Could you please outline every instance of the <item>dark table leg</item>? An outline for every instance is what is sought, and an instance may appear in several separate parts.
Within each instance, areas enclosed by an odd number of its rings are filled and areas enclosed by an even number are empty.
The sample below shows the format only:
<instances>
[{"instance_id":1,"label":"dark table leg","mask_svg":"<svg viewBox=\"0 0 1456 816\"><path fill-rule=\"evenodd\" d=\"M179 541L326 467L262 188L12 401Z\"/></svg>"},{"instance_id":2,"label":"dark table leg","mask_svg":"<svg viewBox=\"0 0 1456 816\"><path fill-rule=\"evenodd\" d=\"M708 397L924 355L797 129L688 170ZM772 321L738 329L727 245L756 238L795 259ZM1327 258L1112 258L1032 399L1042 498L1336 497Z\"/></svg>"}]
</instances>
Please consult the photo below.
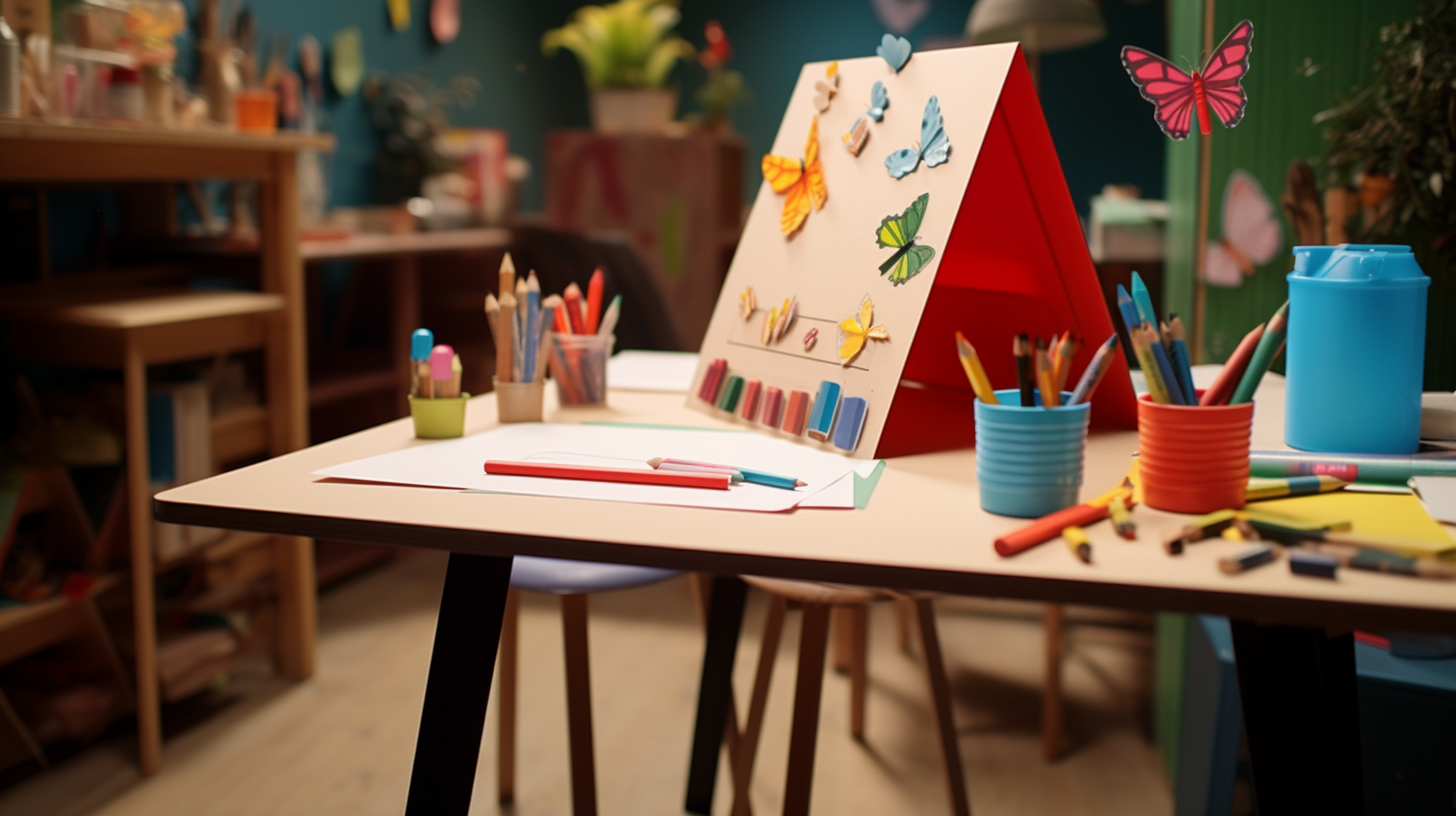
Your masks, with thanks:
<instances>
[{"instance_id":1,"label":"dark table leg","mask_svg":"<svg viewBox=\"0 0 1456 816\"><path fill-rule=\"evenodd\" d=\"M451 553L438 618L406 808L406 816L466 816L469 809L512 566L512 558Z\"/></svg>"},{"instance_id":2,"label":"dark table leg","mask_svg":"<svg viewBox=\"0 0 1456 816\"><path fill-rule=\"evenodd\" d=\"M1320 629L1260 625L1233 620L1232 631L1239 686L1256 803L1261 816L1282 816L1286 814L1327 814L1331 816L1356 816L1364 812L1354 642L1352 634L1329 637Z\"/></svg>"},{"instance_id":3,"label":"dark table leg","mask_svg":"<svg viewBox=\"0 0 1456 816\"><path fill-rule=\"evenodd\" d=\"M712 584L705 646L685 808L686 812L708 816L711 811L720 747L722 743L732 692L731 681L748 586L735 576L714 576Z\"/></svg>"}]
</instances>

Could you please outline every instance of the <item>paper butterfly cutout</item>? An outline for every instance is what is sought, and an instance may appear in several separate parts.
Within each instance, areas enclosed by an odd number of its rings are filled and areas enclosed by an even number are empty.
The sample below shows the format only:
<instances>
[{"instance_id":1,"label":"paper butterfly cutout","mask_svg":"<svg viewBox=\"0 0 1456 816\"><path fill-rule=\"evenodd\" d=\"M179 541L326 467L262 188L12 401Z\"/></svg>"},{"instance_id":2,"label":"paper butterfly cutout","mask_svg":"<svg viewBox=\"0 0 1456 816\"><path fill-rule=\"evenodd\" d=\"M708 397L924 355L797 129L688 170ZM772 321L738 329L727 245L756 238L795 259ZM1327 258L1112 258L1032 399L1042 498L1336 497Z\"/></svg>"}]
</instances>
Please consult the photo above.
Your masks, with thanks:
<instances>
[{"instance_id":1,"label":"paper butterfly cutout","mask_svg":"<svg viewBox=\"0 0 1456 816\"><path fill-rule=\"evenodd\" d=\"M858 156L867 140L869 134L867 117L861 116L856 119L849 132L842 135L842 140L853 155Z\"/></svg>"},{"instance_id":2,"label":"paper butterfly cutout","mask_svg":"<svg viewBox=\"0 0 1456 816\"><path fill-rule=\"evenodd\" d=\"M893 70L897 72L901 71L912 55L912 49L910 43L904 37L896 37L888 33L883 35L881 43L876 50L876 54L886 61Z\"/></svg>"},{"instance_id":3,"label":"paper butterfly cutout","mask_svg":"<svg viewBox=\"0 0 1456 816\"><path fill-rule=\"evenodd\" d=\"M1249 69L1253 31L1251 22L1246 19L1235 26L1214 51L1202 71L1185 72L1167 60L1141 48L1126 45L1121 52L1121 62L1143 97L1154 104L1156 121L1165 134L1176 141L1187 138L1191 131L1191 117L1196 103L1200 132L1206 136L1211 134L1210 107L1226 128L1236 127L1243 118L1248 99L1240 83Z\"/></svg>"},{"instance_id":4,"label":"paper butterfly cutout","mask_svg":"<svg viewBox=\"0 0 1456 816\"><path fill-rule=\"evenodd\" d=\"M868 115L877 122L882 121L885 110L889 104L887 89L881 81L876 81L872 87L870 106L868 111Z\"/></svg>"},{"instance_id":5,"label":"paper butterfly cutout","mask_svg":"<svg viewBox=\"0 0 1456 816\"><path fill-rule=\"evenodd\" d=\"M742 316L745 321L751 318L752 314L756 309L756 297L752 287L748 286L739 296L740 300Z\"/></svg>"},{"instance_id":6,"label":"paper butterfly cutout","mask_svg":"<svg viewBox=\"0 0 1456 816\"><path fill-rule=\"evenodd\" d=\"M838 352L842 365L847 366L863 349L868 339L889 340L888 330L883 326L870 327L873 314L873 304L867 294L858 308L858 314L845 318L838 323L837 340Z\"/></svg>"},{"instance_id":7,"label":"paper butterfly cutout","mask_svg":"<svg viewBox=\"0 0 1456 816\"><path fill-rule=\"evenodd\" d=\"M774 155L765 155L760 163L763 175L775 192L785 196L780 225L781 231L786 236L793 234L803 225L811 209L821 210L828 197L822 162L819 157L818 122L817 116L812 119L802 161Z\"/></svg>"},{"instance_id":8,"label":"paper butterfly cutout","mask_svg":"<svg viewBox=\"0 0 1456 816\"><path fill-rule=\"evenodd\" d=\"M947 162L951 148L951 144L943 129L943 119L936 96L931 96L925 106L921 124L921 138L915 147L896 150L885 159L885 166L892 177L899 179L916 170L923 158L927 166L934 167Z\"/></svg>"},{"instance_id":9,"label":"paper butterfly cutout","mask_svg":"<svg viewBox=\"0 0 1456 816\"><path fill-rule=\"evenodd\" d=\"M922 270L935 257L935 250L931 247L914 243L928 205L928 192L920 196L899 216L886 216L876 232L877 246L896 248L895 253L879 267L881 274L889 273L889 280L896 285L902 284Z\"/></svg>"},{"instance_id":10,"label":"paper butterfly cutout","mask_svg":"<svg viewBox=\"0 0 1456 816\"><path fill-rule=\"evenodd\" d=\"M816 94L814 98L814 103L817 110L821 113L827 112L831 100L837 93L839 82L838 65L837 61L831 63L826 69L826 78L815 83Z\"/></svg>"},{"instance_id":11,"label":"paper butterfly cutout","mask_svg":"<svg viewBox=\"0 0 1456 816\"><path fill-rule=\"evenodd\" d=\"M1274 205L1255 178L1242 170L1235 170L1230 176L1225 188L1222 211L1222 237L1208 244L1205 260L1205 280L1212 286L1237 287L1261 265L1268 263L1282 247L1282 227L1275 215Z\"/></svg>"},{"instance_id":12,"label":"paper butterfly cutout","mask_svg":"<svg viewBox=\"0 0 1456 816\"><path fill-rule=\"evenodd\" d=\"M761 332L761 343L765 345L778 342L797 316L798 306L797 298L791 296L785 299L782 308L774 307L766 317Z\"/></svg>"}]
</instances>

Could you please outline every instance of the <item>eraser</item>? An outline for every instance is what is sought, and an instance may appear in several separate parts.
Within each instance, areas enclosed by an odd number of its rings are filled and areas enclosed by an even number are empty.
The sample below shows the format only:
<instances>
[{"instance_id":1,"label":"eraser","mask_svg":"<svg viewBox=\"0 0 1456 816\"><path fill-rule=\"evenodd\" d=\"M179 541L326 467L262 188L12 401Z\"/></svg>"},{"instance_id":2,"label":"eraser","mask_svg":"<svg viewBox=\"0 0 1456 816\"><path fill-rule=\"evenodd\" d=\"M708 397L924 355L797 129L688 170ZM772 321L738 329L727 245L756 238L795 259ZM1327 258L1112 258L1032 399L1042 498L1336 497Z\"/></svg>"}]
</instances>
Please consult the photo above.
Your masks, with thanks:
<instances>
[{"instance_id":1,"label":"eraser","mask_svg":"<svg viewBox=\"0 0 1456 816\"><path fill-rule=\"evenodd\" d=\"M735 411L742 394L745 382L742 376L732 375L727 378L718 402L717 407L730 413Z\"/></svg>"},{"instance_id":2,"label":"eraser","mask_svg":"<svg viewBox=\"0 0 1456 816\"><path fill-rule=\"evenodd\" d=\"M836 447L846 451L853 451L858 445L867 414L867 401L861 397L845 397L840 404L838 420L834 430L833 443Z\"/></svg>"},{"instance_id":3,"label":"eraser","mask_svg":"<svg viewBox=\"0 0 1456 816\"><path fill-rule=\"evenodd\" d=\"M434 335L429 329L419 328L411 335L411 359L418 361L427 360L434 345Z\"/></svg>"},{"instance_id":4,"label":"eraser","mask_svg":"<svg viewBox=\"0 0 1456 816\"><path fill-rule=\"evenodd\" d=\"M1332 579L1336 577L1339 564L1337 558L1317 553L1293 550L1289 553L1290 573L1314 577L1319 577Z\"/></svg>"},{"instance_id":5,"label":"eraser","mask_svg":"<svg viewBox=\"0 0 1456 816\"><path fill-rule=\"evenodd\" d=\"M452 362L455 356L455 352L451 346L441 344L434 347L429 356L431 372L431 379L435 381L446 381L451 379Z\"/></svg>"},{"instance_id":6,"label":"eraser","mask_svg":"<svg viewBox=\"0 0 1456 816\"><path fill-rule=\"evenodd\" d=\"M785 410L785 414L782 428L784 432L797 436L804 433L810 398L806 392L795 390L790 393Z\"/></svg>"},{"instance_id":7,"label":"eraser","mask_svg":"<svg viewBox=\"0 0 1456 816\"><path fill-rule=\"evenodd\" d=\"M826 441L831 433L838 410L842 386L835 382L826 380L821 382L820 388L815 400L809 421L807 431L809 437L819 441Z\"/></svg>"},{"instance_id":8,"label":"eraser","mask_svg":"<svg viewBox=\"0 0 1456 816\"><path fill-rule=\"evenodd\" d=\"M762 385L761 381L756 379L747 381L742 399L742 408L741 415L742 419L752 422L756 417L759 405L759 399Z\"/></svg>"},{"instance_id":9,"label":"eraser","mask_svg":"<svg viewBox=\"0 0 1456 816\"><path fill-rule=\"evenodd\" d=\"M784 407L784 400L783 391L776 387L769 387L764 391L761 424L775 429L781 425Z\"/></svg>"}]
</instances>

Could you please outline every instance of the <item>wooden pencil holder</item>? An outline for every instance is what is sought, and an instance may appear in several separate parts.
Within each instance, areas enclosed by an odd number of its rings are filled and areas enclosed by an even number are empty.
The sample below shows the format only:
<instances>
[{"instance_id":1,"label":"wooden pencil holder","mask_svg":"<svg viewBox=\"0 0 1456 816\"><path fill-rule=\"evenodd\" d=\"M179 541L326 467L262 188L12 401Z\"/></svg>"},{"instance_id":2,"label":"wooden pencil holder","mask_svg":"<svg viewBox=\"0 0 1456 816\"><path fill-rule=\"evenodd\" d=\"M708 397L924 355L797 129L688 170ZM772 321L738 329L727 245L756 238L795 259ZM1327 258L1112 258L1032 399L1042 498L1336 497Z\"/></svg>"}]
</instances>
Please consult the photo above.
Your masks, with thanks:
<instances>
[{"instance_id":1,"label":"wooden pencil holder","mask_svg":"<svg viewBox=\"0 0 1456 816\"><path fill-rule=\"evenodd\" d=\"M499 421L503 423L528 422L541 422L543 417L544 379L533 382L514 382L502 383L495 379L494 384L497 402Z\"/></svg>"},{"instance_id":2,"label":"wooden pencil holder","mask_svg":"<svg viewBox=\"0 0 1456 816\"><path fill-rule=\"evenodd\" d=\"M466 404L470 394L463 394L459 397L449 398L425 398L409 397L410 410L414 425L416 438L424 439L438 439L457 438L463 436L465 420Z\"/></svg>"}]
</instances>

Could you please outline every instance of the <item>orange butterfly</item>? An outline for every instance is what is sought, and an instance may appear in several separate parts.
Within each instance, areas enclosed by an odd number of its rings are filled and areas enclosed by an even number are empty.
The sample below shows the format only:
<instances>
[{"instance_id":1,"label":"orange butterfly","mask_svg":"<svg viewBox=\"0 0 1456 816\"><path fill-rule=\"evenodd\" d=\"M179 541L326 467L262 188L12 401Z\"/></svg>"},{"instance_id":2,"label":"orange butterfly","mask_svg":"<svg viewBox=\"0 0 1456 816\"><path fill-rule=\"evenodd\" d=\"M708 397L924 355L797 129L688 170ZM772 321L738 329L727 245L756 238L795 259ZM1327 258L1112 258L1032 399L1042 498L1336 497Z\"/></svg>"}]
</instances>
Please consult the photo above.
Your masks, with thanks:
<instances>
[{"instance_id":1,"label":"orange butterfly","mask_svg":"<svg viewBox=\"0 0 1456 816\"><path fill-rule=\"evenodd\" d=\"M817 116L811 122L803 160L792 159L774 155L765 155L762 160L762 172L774 191L785 196L780 225L782 233L787 236L800 229L810 213L811 203L814 210L821 210L828 197L823 168L819 157L818 126Z\"/></svg>"}]
</instances>

